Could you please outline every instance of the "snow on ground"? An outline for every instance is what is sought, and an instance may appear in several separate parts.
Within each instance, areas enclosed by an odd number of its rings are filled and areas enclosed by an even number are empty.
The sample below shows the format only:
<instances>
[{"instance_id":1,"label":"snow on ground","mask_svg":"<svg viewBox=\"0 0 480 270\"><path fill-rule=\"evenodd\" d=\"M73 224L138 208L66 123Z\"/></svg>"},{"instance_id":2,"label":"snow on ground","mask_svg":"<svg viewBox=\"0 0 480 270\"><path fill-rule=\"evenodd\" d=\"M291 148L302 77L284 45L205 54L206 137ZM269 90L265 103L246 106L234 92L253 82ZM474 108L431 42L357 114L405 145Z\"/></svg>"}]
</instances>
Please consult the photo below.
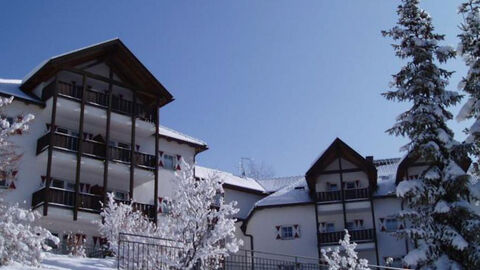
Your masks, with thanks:
<instances>
[{"instance_id":1,"label":"snow on ground","mask_svg":"<svg viewBox=\"0 0 480 270\"><path fill-rule=\"evenodd\" d=\"M116 269L116 262L114 258L101 259L93 258L86 258L76 257L65 255L58 255L47 253L46 256L41 265L40 268L34 267L30 267L26 266L16 263L8 266L0 267L0 270L111 270Z\"/></svg>"}]
</instances>

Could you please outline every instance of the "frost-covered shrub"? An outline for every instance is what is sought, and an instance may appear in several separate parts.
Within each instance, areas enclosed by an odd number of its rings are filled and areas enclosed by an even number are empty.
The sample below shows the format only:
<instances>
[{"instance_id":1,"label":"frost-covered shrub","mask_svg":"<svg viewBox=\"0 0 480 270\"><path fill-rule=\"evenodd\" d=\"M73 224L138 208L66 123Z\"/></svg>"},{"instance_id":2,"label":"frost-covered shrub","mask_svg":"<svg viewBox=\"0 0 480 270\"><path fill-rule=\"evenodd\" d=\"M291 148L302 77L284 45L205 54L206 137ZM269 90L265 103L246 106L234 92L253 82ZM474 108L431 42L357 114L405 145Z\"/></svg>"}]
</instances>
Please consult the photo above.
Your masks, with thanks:
<instances>
[{"instance_id":1,"label":"frost-covered shrub","mask_svg":"<svg viewBox=\"0 0 480 270\"><path fill-rule=\"evenodd\" d=\"M182 170L177 173L176 181L177 185L177 190L171 204L171 209L170 214L165 217L159 225L159 231L178 243L182 251L176 263L171 266L177 269L191 269L197 264L201 265L202 269L219 269L222 259L230 253L238 251L240 245L242 245L242 241L235 237L235 219L232 217L239 211L235 206L237 202L225 203L223 197L217 194L223 194L222 179L215 175L211 175L203 179L196 178L192 167L182 160Z\"/></svg>"},{"instance_id":2,"label":"frost-covered shrub","mask_svg":"<svg viewBox=\"0 0 480 270\"><path fill-rule=\"evenodd\" d=\"M355 250L357 244L353 242L352 244L350 241L350 236L347 229L345 233L344 239L339 241L340 247L336 247L332 250L331 248L326 249L328 250L321 249L322 257L328 265L328 270L369 270L368 263L367 259L359 259L358 254Z\"/></svg>"},{"instance_id":3,"label":"frost-covered shrub","mask_svg":"<svg viewBox=\"0 0 480 270\"><path fill-rule=\"evenodd\" d=\"M96 222L99 227L99 232L105 239L106 237L110 250L117 253L118 245L119 232L132 234L152 236L156 235L156 228L155 224L149 221L148 218L139 211L135 211L133 207L133 202L129 203L115 202L113 193L108 193L108 201L104 206L102 202L102 210L101 214L103 222Z\"/></svg>"},{"instance_id":4,"label":"frost-covered shrub","mask_svg":"<svg viewBox=\"0 0 480 270\"><path fill-rule=\"evenodd\" d=\"M38 212L24 209L15 204L9 204L0 199L0 265L6 265L12 262L18 262L27 265L38 266L42 259L44 250L51 250L45 241L49 240L58 245L59 239L51 234L48 230L32 224L41 216Z\"/></svg>"}]
</instances>

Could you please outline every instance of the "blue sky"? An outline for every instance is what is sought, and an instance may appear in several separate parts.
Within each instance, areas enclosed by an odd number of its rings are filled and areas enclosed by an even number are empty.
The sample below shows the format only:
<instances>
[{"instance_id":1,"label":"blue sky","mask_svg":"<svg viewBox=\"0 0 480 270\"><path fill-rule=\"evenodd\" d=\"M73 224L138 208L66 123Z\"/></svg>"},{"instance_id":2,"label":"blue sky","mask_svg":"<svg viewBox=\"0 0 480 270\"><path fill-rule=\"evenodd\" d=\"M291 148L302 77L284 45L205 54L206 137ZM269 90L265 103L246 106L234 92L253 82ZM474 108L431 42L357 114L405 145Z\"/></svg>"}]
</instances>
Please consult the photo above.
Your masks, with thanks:
<instances>
[{"instance_id":1,"label":"blue sky","mask_svg":"<svg viewBox=\"0 0 480 270\"><path fill-rule=\"evenodd\" d=\"M338 136L363 155L373 155L377 158L397 157L403 154L398 151L405 139L390 136L383 132L394 123L395 116L407 108L407 104L396 104L381 97L380 93L387 90L391 75L400 69L401 63L394 55L389 40L381 36L380 31L393 26L397 18L395 12L398 1L389 0L239 1L214 0L210 1L142 1L135 4L131 1L6 1L1 4L0 29L0 78L21 78L43 60L58 54L118 36L169 90L177 100L161 109L161 120L163 124L207 141L211 149L197 156L199 164L238 173L239 157L248 157L271 165L277 176L304 174L321 152ZM447 34L446 43L456 47L458 27L461 18L456 13L459 0L428 0L421 4L432 16L438 33ZM459 80L466 70L461 59L455 59L444 67L457 72L451 80L450 89L455 90ZM462 131L468 123L450 123L458 139L464 139Z\"/></svg>"}]
</instances>

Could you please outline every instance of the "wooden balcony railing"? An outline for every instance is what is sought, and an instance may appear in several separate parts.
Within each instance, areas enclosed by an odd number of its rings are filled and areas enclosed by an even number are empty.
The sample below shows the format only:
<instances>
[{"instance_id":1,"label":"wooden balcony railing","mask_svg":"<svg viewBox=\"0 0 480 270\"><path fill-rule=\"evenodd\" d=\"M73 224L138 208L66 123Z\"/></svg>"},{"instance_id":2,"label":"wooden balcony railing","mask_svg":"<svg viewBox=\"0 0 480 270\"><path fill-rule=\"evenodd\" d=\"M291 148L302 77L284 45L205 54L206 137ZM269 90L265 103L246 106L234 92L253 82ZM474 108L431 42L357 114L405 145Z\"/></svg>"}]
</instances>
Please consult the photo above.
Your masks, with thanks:
<instances>
[{"instance_id":1,"label":"wooden balcony railing","mask_svg":"<svg viewBox=\"0 0 480 270\"><path fill-rule=\"evenodd\" d=\"M63 81L58 81L57 88L59 96L66 97L80 102L82 98L83 86L65 82ZM108 106L108 96L105 90L98 90L90 88L86 88L86 103L92 105L107 108ZM134 103L121 97L116 95L112 95L112 111L120 114L129 115L133 114ZM144 104L136 103L136 117L142 120L151 122L155 122L155 109L149 106L145 106ZM46 100L52 96L55 90L55 82L52 82L44 88L42 99Z\"/></svg>"},{"instance_id":2,"label":"wooden balcony railing","mask_svg":"<svg viewBox=\"0 0 480 270\"><path fill-rule=\"evenodd\" d=\"M373 241L375 232L374 229L363 229L359 230L350 230L349 233L351 237L351 241L357 242L366 242ZM333 232L319 233L319 240L321 244L331 244L333 243L338 244L339 240L343 239L345 235L345 231L335 231L337 232Z\"/></svg>"},{"instance_id":3,"label":"wooden balcony railing","mask_svg":"<svg viewBox=\"0 0 480 270\"><path fill-rule=\"evenodd\" d=\"M73 208L75 203L75 192L70 190L60 189L61 188L50 187L49 194L49 205L55 205L68 208ZM79 210L99 213L101 210L101 206L100 202L104 199L102 196L92 194L84 193L79 193ZM154 205L147 204L141 203L133 203L133 208L136 210L141 212L151 219L153 219L156 213ZM32 194L32 207L34 208L39 206L45 203L46 198L45 193L46 195L45 187ZM127 203L127 202L118 200L118 202Z\"/></svg>"},{"instance_id":4,"label":"wooden balcony railing","mask_svg":"<svg viewBox=\"0 0 480 270\"><path fill-rule=\"evenodd\" d=\"M364 199L369 198L370 194L370 192L369 188L362 188L358 189L345 189L344 192L344 199L347 200ZM341 201L342 199L342 192L340 191L325 191L323 192L317 192L317 200L322 202L331 201Z\"/></svg>"},{"instance_id":5,"label":"wooden balcony railing","mask_svg":"<svg viewBox=\"0 0 480 270\"><path fill-rule=\"evenodd\" d=\"M370 193L369 188L360 188L358 189L346 189L344 190L345 200L351 200L358 199L369 198Z\"/></svg>"},{"instance_id":6,"label":"wooden balcony railing","mask_svg":"<svg viewBox=\"0 0 480 270\"><path fill-rule=\"evenodd\" d=\"M67 151L78 152L78 137L62 133L55 132L53 146ZM94 157L94 158L105 159L105 144L94 140L84 139L83 144L83 154ZM129 164L131 160L131 150L123 148L110 146L109 148L111 160ZM139 167L150 169L155 169L155 157L156 156L144 153L136 152L135 154L136 160L135 164ZM37 140L37 154L43 152L50 144L50 133L48 133Z\"/></svg>"}]
</instances>

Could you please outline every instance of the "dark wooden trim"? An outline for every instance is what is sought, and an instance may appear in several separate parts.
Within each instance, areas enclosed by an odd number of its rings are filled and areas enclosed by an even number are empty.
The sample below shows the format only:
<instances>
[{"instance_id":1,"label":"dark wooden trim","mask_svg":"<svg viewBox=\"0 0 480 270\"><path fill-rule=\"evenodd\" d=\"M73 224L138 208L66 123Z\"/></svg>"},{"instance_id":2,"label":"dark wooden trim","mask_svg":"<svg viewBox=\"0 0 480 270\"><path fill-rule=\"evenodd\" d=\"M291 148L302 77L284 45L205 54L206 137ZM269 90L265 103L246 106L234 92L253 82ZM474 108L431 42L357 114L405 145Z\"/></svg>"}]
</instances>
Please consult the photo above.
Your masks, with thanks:
<instances>
[{"instance_id":1,"label":"dark wooden trim","mask_svg":"<svg viewBox=\"0 0 480 270\"><path fill-rule=\"evenodd\" d=\"M342 167L341 156L339 146L337 146L337 154L338 162L340 173L339 172L340 179L341 195L341 199L343 211L344 228L346 229L347 220L346 213L345 198L343 178Z\"/></svg>"},{"instance_id":2,"label":"dark wooden trim","mask_svg":"<svg viewBox=\"0 0 480 270\"><path fill-rule=\"evenodd\" d=\"M365 170L358 168L353 168L349 169L335 170L330 170L324 171L317 173L320 175L335 174L342 173L340 172L345 173L358 172L362 172Z\"/></svg>"},{"instance_id":3,"label":"dark wooden trim","mask_svg":"<svg viewBox=\"0 0 480 270\"><path fill-rule=\"evenodd\" d=\"M75 196L73 214L73 220L77 220L78 216L79 199L79 190L81 170L81 160L83 152L84 130L84 115L86 99L86 92L87 84L86 77L84 74L82 80L83 85L82 90L82 97L80 111L80 115L78 131L79 136L78 141L77 161L76 163L75 186Z\"/></svg>"},{"instance_id":4,"label":"dark wooden trim","mask_svg":"<svg viewBox=\"0 0 480 270\"><path fill-rule=\"evenodd\" d=\"M129 186L130 200L133 200L134 177L135 165L135 152L136 154L135 136L136 126L135 128L136 120L136 92L132 90L133 100L133 104L131 120L132 127L131 128L131 142L130 173L130 182Z\"/></svg>"},{"instance_id":5,"label":"dark wooden trim","mask_svg":"<svg viewBox=\"0 0 480 270\"><path fill-rule=\"evenodd\" d=\"M378 249L377 233L376 226L376 222L375 218L374 209L373 196L370 196L371 213L372 217L374 234L375 253L376 255L376 264L379 265L380 265Z\"/></svg>"},{"instance_id":6,"label":"dark wooden trim","mask_svg":"<svg viewBox=\"0 0 480 270\"><path fill-rule=\"evenodd\" d=\"M156 113L155 118L155 164L154 169L155 167L154 184L154 207L155 211L154 220L155 224L157 224L158 210L158 199L159 177L159 126L160 122L159 107L159 100L157 97L156 101L155 110Z\"/></svg>"},{"instance_id":7,"label":"dark wooden trim","mask_svg":"<svg viewBox=\"0 0 480 270\"><path fill-rule=\"evenodd\" d=\"M108 83L124 88L126 88L132 92L136 92L149 97L153 98L157 98L156 96L151 93L146 92L140 90L140 87L129 84L124 82L120 82L113 79L113 76L111 79L97 74L91 73L87 71L81 70L74 68L65 68L62 70L66 71L79 74L81 75L85 75L89 78L102 81Z\"/></svg>"},{"instance_id":8,"label":"dark wooden trim","mask_svg":"<svg viewBox=\"0 0 480 270\"><path fill-rule=\"evenodd\" d=\"M53 95L52 100L52 111L50 125L50 134L48 151L47 164L47 168L45 186L46 184L45 195L45 205L43 211L43 215L47 217L48 211L48 205L49 195L51 180L51 174L53 157L54 137L56 126L55 128L56 120L56 112L58 92L58 77L56 74L55 79L55 86Z\"/></svg>"},{"instance_id":9,"label":"dark wooden trim","mask_svg":"<svg viewBox=\"0 0 480 270\"><path fill-rule=\"evenodd\" d=\"M315 209L315 220L316 224L315 228L317 243L317 250L319 260L321 258L322 258L321 250L320 237L319 225L318 214L318 204L316 204L314 205Z\"/></svg>"},{"instance_id":10,"label":"dark wooden trim","mask_svg":"<svg viewBox=\"0 0 480 270\"><path fill-rule=\"evenodd\" d=\"M332 201L322 202L317 201L316 204L319 205L323 205L338 204L342 203L341 199L336 201ZM347 200L345 200L345 204L361 202L369 201L369 199L367 198L363 199Z\"/></svg>"},{"instance_id":11,"label":"dark wooden trim","mask_svg":"<svg viewBox=\"0 0 480 270\"><path fill-rule=\"evenodd\" d=\"M111 82L109 82L108 88L107 99L108 97L107 106L107 113L105 139L105 151L104 172L103 195L103 200L104 204L106 204L108 200L107 196L108 182L108 177L109 167L108 169L110 158L110 150L109 146L110 142L110 127L111 123L112 103L112 98L113 86ZM111 68L109 68L109 77L113 79L113 72Z\"/></svg>"}]
</instances>

